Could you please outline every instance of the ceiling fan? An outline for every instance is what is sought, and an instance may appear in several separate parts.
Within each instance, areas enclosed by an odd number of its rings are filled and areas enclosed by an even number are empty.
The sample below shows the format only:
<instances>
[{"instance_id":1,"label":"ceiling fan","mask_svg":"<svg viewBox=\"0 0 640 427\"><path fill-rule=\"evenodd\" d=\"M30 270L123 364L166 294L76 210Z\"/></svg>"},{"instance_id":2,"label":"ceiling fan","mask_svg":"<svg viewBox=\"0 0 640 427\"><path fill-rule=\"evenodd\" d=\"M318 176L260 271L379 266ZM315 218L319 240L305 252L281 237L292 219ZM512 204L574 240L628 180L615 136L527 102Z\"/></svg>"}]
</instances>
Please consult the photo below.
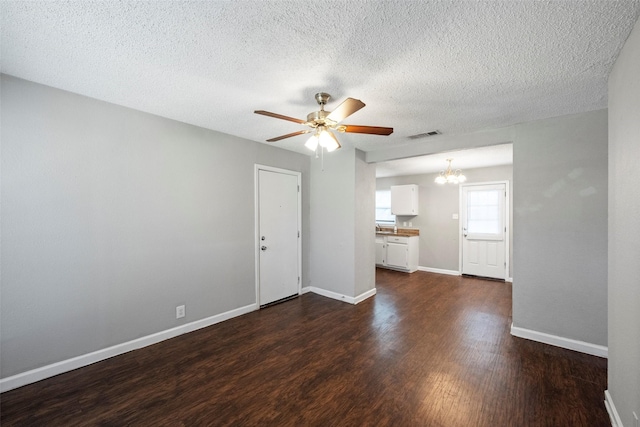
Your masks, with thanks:
<instances>
[{"instance_id":1,"label":"ceiling fan","mask_svg":"<svg viewBox=\"0 0 640 427\"><path fill-rule=\"evenodd\" d=\"M393 128L385 127L368 126L340 124L340 122L365 106L363 102L357 99L352 98L348 98L344 101L332 112L323 110L325 105L331 96L323 92L315 94L315 99L320 106L320 110L308 114L306 121L299 119L262 110L256 110L254 113L289 121L304 125L310 128L266 140L269 142L273 142L295 136L309 133L313 133L312 137L308 140L305 146L313 151L317 150L318 145L328 151L333 151L341 147L335 136L331 131L380 135L389 135L393 132Z\"/></svg>"}]
</instances>

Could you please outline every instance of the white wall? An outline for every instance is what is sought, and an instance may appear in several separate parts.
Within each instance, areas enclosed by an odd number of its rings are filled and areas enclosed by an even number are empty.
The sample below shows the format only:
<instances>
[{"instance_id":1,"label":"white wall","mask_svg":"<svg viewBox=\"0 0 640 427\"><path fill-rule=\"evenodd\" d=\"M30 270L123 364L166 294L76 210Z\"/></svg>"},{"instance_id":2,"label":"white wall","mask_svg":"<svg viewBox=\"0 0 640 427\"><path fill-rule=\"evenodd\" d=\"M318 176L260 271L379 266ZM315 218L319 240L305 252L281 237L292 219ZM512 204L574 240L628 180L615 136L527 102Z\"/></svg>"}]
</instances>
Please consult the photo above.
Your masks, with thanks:
<instances>
[{"instance_id":1,"label":"white wall","mask_svg":"<svg viewBox=\"0 0 640 427\"><path fill-rule=\"evenodd\" d=\"M608 276L609 320L609 347L608 390L617 413L624 426L634 427L633 410L640 418L640 184L640 77L640 21L638 21L619 56L609 77L609 268Z\"/></svg>"},{"instance_id":2,"label":"white wall","mask_svg":"<svg viewBox=\"0 0 640 427\"><path fill-rule=\"evenodd\" d=\"M309 251L309 157L163 118L3 75L1 82L2 148L1 339L2 355L0 368L2 378L109 347L255 303L254 254L254 163L302 171L303 223L303 286L308 279ZM175 319L175 306L186 303L186 318Z\"/></svg>"},{"instance_id":3,"label":"white wall","mask_svg":"<svg viewBox=\"0 0 640 427\"><path fill-rule=\"evenodd\" d=\"M460 187L456 185L441 185L433 182L438 174L421 174L376 179L377 190L389 189L392 185L415 184L419 185L419 215L411 217L397 216L398 226L403 227L403 222L411 222L413 227L420 230L419 244L419 266L442 270L459 271L460 221L452 219L452 214L459 214L460 196ZM485 168L466 169L462 172L467 178L467 183L473 183L495 181L511 181L513 176L513 169L511 165ZM510 197L511 205L513 196L511 193ZM510 248L513 241L511 236ZM512 250L509 257L513 257Z\"/></svg>"}]
</instances>

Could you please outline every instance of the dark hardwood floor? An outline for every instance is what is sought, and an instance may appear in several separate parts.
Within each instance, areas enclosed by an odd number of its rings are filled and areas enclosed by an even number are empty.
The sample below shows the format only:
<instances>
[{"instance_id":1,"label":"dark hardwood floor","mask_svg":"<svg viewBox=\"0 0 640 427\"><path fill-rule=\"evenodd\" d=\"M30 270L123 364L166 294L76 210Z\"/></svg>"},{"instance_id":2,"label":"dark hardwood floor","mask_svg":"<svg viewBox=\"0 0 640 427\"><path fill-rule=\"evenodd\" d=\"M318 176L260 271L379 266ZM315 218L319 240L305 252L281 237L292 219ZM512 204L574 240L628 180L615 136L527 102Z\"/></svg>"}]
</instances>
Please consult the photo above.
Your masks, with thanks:
<instances>
[{"instance_id":1,"label":"dark hardwood floor","mask_svg":"<svg viewBox=\"0 0 640 427\"><path fill-rule=\"evenodd\" d=\"M2 426L27 426L124 425L147 426L270 425L287 426L610 426L604 403L607 360L510 336L511 284L420 272L410 274L377 270L377 295L355 306L310 294L203 329L2 394L0 420Z\"/></svg>"}]
</instances>

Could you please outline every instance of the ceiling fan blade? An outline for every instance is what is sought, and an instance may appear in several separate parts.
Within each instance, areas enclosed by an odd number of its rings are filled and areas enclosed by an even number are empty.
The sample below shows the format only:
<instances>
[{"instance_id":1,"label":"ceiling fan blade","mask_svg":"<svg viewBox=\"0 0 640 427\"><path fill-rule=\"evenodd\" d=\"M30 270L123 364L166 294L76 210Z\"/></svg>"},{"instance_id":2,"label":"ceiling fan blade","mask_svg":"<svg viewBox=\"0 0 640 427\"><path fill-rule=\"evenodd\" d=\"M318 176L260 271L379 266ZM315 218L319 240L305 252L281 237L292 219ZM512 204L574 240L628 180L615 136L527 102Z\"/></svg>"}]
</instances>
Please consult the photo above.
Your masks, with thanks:
<instances>
[{"instance_id":1,"label":"ceiling fan blade","mask_svg":"<svg viewBox=\"0 0 640 427\"><path fill-rule=\"evenodd\" d=\"M303 131L299 131L288 134L273 138L267 140L267 142L274 142L291 137L308 133L312 132L312 130L301 130Z\"/></svg>"},{"instance_id":2,"label":"ceiling fan blade","mask_svg":"<svg viewBox=\"0 0 640 427\"><path fill-rule=\"evenodd\" d=\"M385 127L368 126L352 125L343 125L340 127L344 127L344 132L351 133L373 134L376 135L389 135L393 132L393 128Z\"/></svg>"},{"instance_id":3,"label":"ceiling fan blade","mask_svg":"<svg viewBox=\"0 0 640 427\"><path fill-rule=\"evenodd\" d=\"M327 119L332 121L338 123L347 117L351 115L365 106L363 102L357 99L351 98L347 98L327 116Z\"/></svg>"},{"instance_id":4,"label":"ceiling fan blade","mask_svg":"<svg viewBox=\"0 0 640 427\"><path fill-rule=\"evenodd\" d=\"M255 110L254 113L263 115L271 117L290 121L301 124L307 123L303 120L290 117L262 110Z\"/></svg>"}]
</instances>

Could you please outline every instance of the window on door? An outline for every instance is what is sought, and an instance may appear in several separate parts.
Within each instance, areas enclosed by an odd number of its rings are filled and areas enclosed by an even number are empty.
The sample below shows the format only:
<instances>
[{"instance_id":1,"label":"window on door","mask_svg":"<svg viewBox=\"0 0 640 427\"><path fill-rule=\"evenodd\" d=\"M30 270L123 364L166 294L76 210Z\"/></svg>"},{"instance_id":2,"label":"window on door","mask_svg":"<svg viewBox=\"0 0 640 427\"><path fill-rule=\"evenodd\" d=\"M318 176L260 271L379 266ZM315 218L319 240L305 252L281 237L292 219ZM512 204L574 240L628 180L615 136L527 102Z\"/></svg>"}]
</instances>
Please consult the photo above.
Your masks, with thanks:
<instances>
[{"instance_id":1,"label":"window on door","mask_svg":"<svg viewBox=\"0 0 640 427\"><path fill-rule=\"evenodd\" d=\"M376 219L376 223L387 224L395 224L395 216L391 212L391 194L390 190L380 190L376 192L376 207L375 211Z\"/></svg>"},{"instance_id":2,"label":"window on door","mask_svg":"<svg viewBox=\"0 0 640 427\"><path fill-rule=\"evenodd\" d=\"M488 238L502 236L504 226L502 213L503 209L502 200L503 202L503 190L499 189L495 190L469 190L467 196L467 232L470 234L482 235Z\"/></svg>"}]
</instances>

